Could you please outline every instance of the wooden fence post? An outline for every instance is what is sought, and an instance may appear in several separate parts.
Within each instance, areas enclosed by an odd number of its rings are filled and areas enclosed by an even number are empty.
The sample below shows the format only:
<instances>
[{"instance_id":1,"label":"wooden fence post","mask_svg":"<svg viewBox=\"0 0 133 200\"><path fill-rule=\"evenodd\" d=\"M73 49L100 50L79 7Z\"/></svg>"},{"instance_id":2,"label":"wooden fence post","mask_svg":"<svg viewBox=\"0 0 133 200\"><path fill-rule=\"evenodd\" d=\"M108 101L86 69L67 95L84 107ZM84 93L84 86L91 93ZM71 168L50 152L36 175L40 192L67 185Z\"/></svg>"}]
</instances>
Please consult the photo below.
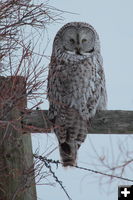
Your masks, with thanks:
<instances>
[{"instance_id":1,"label":"wooden fence post","mask_svg":"<svg viewBox=\"0 0 133 200\"><path fill-rule=\"evenodd\" d=\"M25 78L20 76L15 77L0 77L0 200L37 200L35 184L34 169L32 150L31 138L30 134L23 134L22 126L21 121L21 111L25 109L27 104L26 99L26 85Z\"/></svg>"}]
</instances>

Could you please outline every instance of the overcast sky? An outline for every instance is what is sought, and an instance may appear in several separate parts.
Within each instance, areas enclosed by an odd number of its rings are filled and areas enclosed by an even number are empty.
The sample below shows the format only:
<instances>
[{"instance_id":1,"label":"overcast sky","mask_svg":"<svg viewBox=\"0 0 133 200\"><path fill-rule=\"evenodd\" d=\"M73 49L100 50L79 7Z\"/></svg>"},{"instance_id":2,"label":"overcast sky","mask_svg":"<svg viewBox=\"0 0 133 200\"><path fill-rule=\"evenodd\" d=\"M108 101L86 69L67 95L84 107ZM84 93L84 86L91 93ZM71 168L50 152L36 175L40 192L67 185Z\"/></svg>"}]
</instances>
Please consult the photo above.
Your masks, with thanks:
<instances>
[{"instance_id":1,"label":"overcast sky","mask_svg":"<svg viewBox=\"0 0 133 200\"><path fill-rule=\"evenodd\" d=\"M49 4L59 9L75 13L78 14L65 14L64 19L61 23L52 25L48 27L48 31L50 42L46 52L47 56L51 54L53 40L56 33L61 26L68 22L75 21L81 21L91 23L97 31L100 37L102 54L104 63L108 96L108 109L120 110L133 110L133 94L132 90L133 82L133 68L132 64L133 54L133 0L110 0L112 1L104 0L83 0L79 1L75 0L69 0L65 1L59 0L50 0ZM74 169L69 169L65 170L60 167L58 169L54 168L55 171L73 200L86 200L90 199L95 200L110 200L117 199L117 188L118 182L113 184L101 184L103 179L98 178L98 175L93 174ZM94 166L96 155L94 148L94 146L100 156L105 156L105 151L108 152L108 157L112 151L117 158L119 153L118 146L118 141L121 142L126 140L127 136L90 135L82 146L79 153L78 160L79 165L87 167L92 169L96 167ZM37 187L39 200L67 200L67 198L56 182L55 187L42 185ZM54 135L45 136L40 134L37 135L33 134L33 143L34 151L39 145L41 153L45 152L48 147L55 148L53 147L58 145ZM50 155L50 158L59 159L59 154L58 149ZM97 171L102 169L102 168L97 166ZM133 179L133 175L126 175ZM112 158L110 158L110 162L112 162ZM43 109L47 109L45 106ZM107 182L109 179L105 179ZM113 145L111 146L111 141ZM129 147L130 143L128 143Z\"/></svg>"}]
</instances>

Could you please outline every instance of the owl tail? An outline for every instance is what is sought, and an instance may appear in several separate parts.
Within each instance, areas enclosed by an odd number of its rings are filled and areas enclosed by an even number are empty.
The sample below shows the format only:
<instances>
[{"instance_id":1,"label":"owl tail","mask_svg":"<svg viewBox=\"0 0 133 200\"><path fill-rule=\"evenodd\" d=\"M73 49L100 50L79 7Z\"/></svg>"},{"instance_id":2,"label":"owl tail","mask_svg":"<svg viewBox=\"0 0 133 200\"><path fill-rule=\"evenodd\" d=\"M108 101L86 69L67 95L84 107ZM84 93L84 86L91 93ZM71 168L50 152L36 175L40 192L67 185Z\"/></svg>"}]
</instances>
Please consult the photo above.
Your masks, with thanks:
<instances>
[{"instance_id":1,"label":"owl tail","mask_svg":"<svg viewBox=\"0 0 133 200\"><path fill-rule=\"evenodd\" d=\"M64 110L62 109L58 118L57 117L55 123L58 127L54 129L56 135L59 143L59 148L62 164L64 167L71 166L76 166L77 164L77 152L80 146L84 141L86 137L87 133L87 122L84 120L82 118L78 112L76 110L68 108L68 109L65 108Z\"/></svg>"},{"instance_id":2,"label":"owl tail","mask_svg":"<svg viewBox=\"0 0 133 200\"><path fill-rule=\"evenodd\" d=\"M74 140L73 143L69 143L65 142L60 144L59 148L62 162L62 164L64 167L71 166L75 166L77 165L76 161L77 155L77 151L78 149L76 144Z\"/></svg>"}]
</instances>

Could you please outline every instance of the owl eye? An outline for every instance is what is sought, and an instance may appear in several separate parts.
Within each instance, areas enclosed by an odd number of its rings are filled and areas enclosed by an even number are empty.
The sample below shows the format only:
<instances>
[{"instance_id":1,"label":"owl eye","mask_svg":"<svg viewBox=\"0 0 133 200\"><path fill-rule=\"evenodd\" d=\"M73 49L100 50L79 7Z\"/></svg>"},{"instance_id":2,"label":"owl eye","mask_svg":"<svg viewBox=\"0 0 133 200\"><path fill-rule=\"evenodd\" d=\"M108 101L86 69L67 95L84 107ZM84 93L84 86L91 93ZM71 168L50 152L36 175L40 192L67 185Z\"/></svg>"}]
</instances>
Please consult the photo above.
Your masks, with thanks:
<instances>
[{"instance_id":1,"label":"owl eye","mask_svg":"<svg viewBox=\"0 0 133 200\"><path fill-rule=\"evenodd\" d=\"M88 40L86 39L82 39L82 43L86 42Z\"/></svg>"},{"instance_id":2,"label":"owl eye","mask_svg":"<svg viewBox=\"0 0 133 200\"><path fill-rule=\"evenodd\" d=\"M76 41L72 38L70 38L70 42L74 44L75 42Z\"/></svg>"}]
</instances>

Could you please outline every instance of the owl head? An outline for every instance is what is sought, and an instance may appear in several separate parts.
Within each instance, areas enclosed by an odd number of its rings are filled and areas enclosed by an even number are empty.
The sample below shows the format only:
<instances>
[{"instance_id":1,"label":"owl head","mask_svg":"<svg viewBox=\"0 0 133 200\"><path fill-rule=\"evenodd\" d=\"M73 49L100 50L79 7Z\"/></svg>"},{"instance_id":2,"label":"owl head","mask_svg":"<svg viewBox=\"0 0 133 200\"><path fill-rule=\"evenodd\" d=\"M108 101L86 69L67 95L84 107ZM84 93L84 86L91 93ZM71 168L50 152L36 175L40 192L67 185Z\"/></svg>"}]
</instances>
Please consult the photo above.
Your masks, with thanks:
<instances>
[{"instance_id":1,"label":"owl head","mask_svg":"<svg viewBox=\"0 0 133 200\"><path fill-rule=\"evenodd\" d=\"M55 50L60 53L63 53L72 55L80 57L87 57L97 52L100 52L100 46L99 37L97 33L93 27L89 24L81 22L70 22L72 23L68 23L61 28L57 33L54 40L53 47L53 51Z\"/></svg>"}]
</instances>

